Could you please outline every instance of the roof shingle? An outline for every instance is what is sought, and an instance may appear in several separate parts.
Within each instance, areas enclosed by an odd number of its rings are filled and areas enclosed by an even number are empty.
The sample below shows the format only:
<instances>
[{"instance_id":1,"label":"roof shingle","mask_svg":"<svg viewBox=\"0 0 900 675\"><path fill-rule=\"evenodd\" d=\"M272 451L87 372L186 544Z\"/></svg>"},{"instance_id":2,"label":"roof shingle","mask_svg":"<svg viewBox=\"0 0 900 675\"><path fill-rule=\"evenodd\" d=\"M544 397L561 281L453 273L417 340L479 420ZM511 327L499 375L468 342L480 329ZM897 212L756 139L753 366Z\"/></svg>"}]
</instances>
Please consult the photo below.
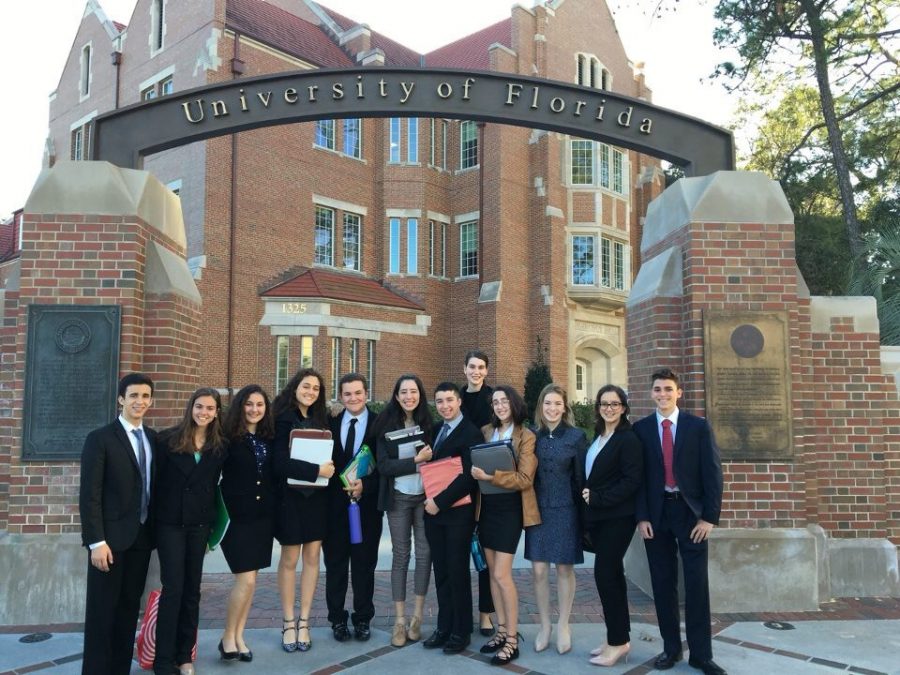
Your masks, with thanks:
<instances>
[{"instance_id":1,"label":"roof shingle","mask_svg":"<svg viewBox=\"0 0 900 675\"><path fill-rule=\"evenodd\" d=\"M372 279L314 268L303 270L292 278L262 292L261 297L284 298L321 298L373 305L394 307L424 311L423 306L386 288L380 283Z\"/></svg>"}]
</instances>

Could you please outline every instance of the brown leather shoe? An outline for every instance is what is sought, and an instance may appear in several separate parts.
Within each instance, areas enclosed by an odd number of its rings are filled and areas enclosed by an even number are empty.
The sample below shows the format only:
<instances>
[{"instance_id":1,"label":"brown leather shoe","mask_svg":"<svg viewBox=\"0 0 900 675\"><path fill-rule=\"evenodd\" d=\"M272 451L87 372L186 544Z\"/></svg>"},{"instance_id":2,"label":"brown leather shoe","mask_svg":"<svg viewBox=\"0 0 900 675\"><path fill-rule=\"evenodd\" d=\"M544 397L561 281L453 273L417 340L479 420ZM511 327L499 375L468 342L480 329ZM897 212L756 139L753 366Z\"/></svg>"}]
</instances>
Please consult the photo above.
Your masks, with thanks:
<instances>
[{"instance_id":1,"label":"brown leather shoe","mask_svg":"<svg viewBox=\"0 0 900 675\"><path fill-rule=\"evenodd\" d=\"M407 641L407 632L403 621L395 623L393 628L391 642L392 647L403 647Z\"/></svg>"}]
</instances>

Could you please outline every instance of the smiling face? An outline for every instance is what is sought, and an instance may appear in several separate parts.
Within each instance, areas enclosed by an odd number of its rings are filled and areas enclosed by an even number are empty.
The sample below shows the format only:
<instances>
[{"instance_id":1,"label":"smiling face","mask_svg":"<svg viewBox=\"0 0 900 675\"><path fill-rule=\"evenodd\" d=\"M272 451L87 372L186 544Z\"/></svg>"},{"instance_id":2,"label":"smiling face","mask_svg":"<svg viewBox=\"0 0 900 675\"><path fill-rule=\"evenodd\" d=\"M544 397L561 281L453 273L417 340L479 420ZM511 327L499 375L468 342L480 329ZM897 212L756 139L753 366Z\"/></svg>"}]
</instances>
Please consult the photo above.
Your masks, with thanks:
<instances>
[{"instance_id":1,"label":"smiling face","mask_svg":"<svg viewBox=\"0 0 900 675\"><path fill-rule=\"evenodd\" d=\"M295 398L301 411L305 414L308 409L315 403L320 394L320 383L318 378L312 375L307 375L299 383L295 391Z\"/></svg>"},{"instance_id":2,"label":"smiling face","mask_svg":"<svg viewBox=\"0 0 900 675\"><path fill-rule=\"evenodd\" d=\"M668 417L673 413L683 392L678 386L675 381L668 379L655 379L651 391L651 396L657 407L657 411L664 417Z\"/></svg>"},{"instance_id":3,"label":"smiling face","mask_svg":"<svg viewBox=\"0 0 900 675\"><path fill-rule=\"evenodd\" d=\"M340 395L341 401L345 408L351 415L356 416L360 414L365 408L367 396L366 388L361 380L346 382L341 385L341 390Z\"/></svg>"},{"instance_id":4,"label":"smiling face","mask_svg":"<svg viewBox=\"0 0 900 675\"><path fill-rule=\"evenodd\" d=\"M248 396L243 405L243 410L246 426L248 431L255 433L257 425L263 418L266 410L265 399L261 393L255 392Z\"/></svg>"},{"instance_id":5,"label":"smiling face","mask_svg":"<svg viewBox=\"0 0 900 675\"><path fill-rule=\"evenodd\" d=\"M618 424L624 412L624 408L621 400L618 394L614 391L607 391L601 395L601 399L597 406L599 414L604 421L607 428L615 428Z\"/></svg>"},{"instance_id":6,"label":"smiling face","mask_svg":"<svg viewBox=\"0 0 900 675\"><path fill-rule=\"evenodd\" d=\"M152 404L152 390L150 386L145 384L134 384L127 387L124 396L119 396L117 400L122 409L122 415L132 426L139 426L143 417Z\"/></svg>"},{"instance_id":7,"label":"smiling face","mask_svg":"<svg viewBox=\"0 0 900 675\"><path fill-rule=\"evenodd\" d=\"M512 422L512 411L509 400L506 393L498 390L493 393L491 403L493 411L502 425L505 426Z\"/></svg>"},{"instance_id":8,"label":"smiling face","mask_svg":"<svg viewBox=\"0 0 900 675\"><path fill-rule=\"evenodd\" d=\"M565 402L562 396L555 392L548 392L545 396L542 402L542 414L545 421L550 428L555 428L561 420L565 412Z\"/></svg>"},{"instance_id":9,"label":"smiling face","mask_svg":"<svg viewBox=\"0 0 900 675\"><path fill-rule=\"evenodd\" d=\"M460 414L461 400L457 394L451 390L446 391L439 391L435 393L435 405L439 414L444 421L452 421Z\"/></svg>"},{"instance_id":10,"label":"smiling face","mask_svg":"<svg viewBox=\"0 0 900 675\"><path fill-rule=\"evenodd\" d=\"M200 396L194 402L191 413L194 424L199 428L204 428L210 424L215 418L217 413L217 405L215 399L211 396Z\"/></svg>"},{"instance_id":11,"label":"smiling face","mask_svg":"<svg viewBox=\"0 0 900 675\"><path fill-rule=\"evenodd\" d=\"M469 358L465 366L464 371L468 384L467 390L471 391L479 391L484 382L488 372L488 367L484 360L474 356Z\"/></svg>"},{"instance_id":12,"label":"smiling face","mask_svg":"<svg viewBox=\"0 0 900 675\"><path fill-rule=\"evenodd\" d=\"M411 379L401 381L396 399L406 414L410 416L419 404L420 398L420 394L419 389L415 381Z\"/></svg>"}]
</instances>

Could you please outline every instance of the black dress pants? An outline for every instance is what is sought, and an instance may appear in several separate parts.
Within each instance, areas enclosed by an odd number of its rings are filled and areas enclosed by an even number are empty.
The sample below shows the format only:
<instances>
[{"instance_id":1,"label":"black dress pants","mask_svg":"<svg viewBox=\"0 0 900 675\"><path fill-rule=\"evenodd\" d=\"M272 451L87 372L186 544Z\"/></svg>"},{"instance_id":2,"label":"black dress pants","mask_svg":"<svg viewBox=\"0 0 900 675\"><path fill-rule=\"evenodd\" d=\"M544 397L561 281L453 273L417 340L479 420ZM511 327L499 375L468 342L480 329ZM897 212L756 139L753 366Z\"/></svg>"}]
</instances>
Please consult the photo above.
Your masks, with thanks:
<instances>
[{"instance_id":1,"label":"black dress pants","mask_svg":"<svg viewBox=\"0 0 900 675\"><path fill-rule=\"evenodd\" d=\"M471 505L454 508L452 513L441 513L436 516L425 515L425 531L432 557L438 607L437 630L467 638L472 631L472 598L470 564L470 553L471 539L474 528L474 511ZM456 513L457 508L466 510Z\"/></svg>"},{"instance_id":2,"label":"black dress pants","mask_svg":"<svg viewBox=\"0 0 900 675\"><path fill-rule=\"evenodd\" d=\"M197 636L202 568L210 527L206 525L178 526L159 524L157 528L157 542L162 588L158 610L156 633L156 654L154 662L154 672L158 675L169 675L178 665L191 662L191 655Z\"/></svg>"},{"instance_id":3,"label":"black dress pants","mask_svg":"<svg viewBox=\"0 0 900 675\"><path fill-rule=\"evenodd\" d=\"M326 572L325 587L328 619L331 624L347 622L348 613L344 608L349 579L353 593L353 612L350 617L353 624L370 622L374 616L374 575L377 564L379 543L383 527L383 513L368 505L360 505L363 540L361 544L351 544L347 508L349 501L343 494L342 499L331 501L329 508L329 531L323 542L323 555Z\"/></svg>"},{"instance_id":4,"label":"black dress pants","mask_svg":"<svg viewBox=\"0 0 900 675\"><path fill-rule=\"evenodd\" d=\"M690 533L698 519L683 499L667 499L664 503L662 519L658 527L654 527L654 537L644 541L647 554L658 622L666 654L681 653L680 616L677 585L678 581L677 555L681 556L685 585L685 625L688 644L693 659L702 661L712 659L708 573L708 540L695 544L690 539Z\"/></svg>"},{"instance_id":5,"label":"black dress pants","mask_svg":"<svg viewBox=\"0 0 900 675\"><path fill-rule=\"evenodd\" d=\"M121 551L113 551L113 562L108 572L102 572L91 565L88 557L87 586L82 675L105 673L112 675L126 675L130 672L133 657L135 633L140 609L140 601L144 588L151 555L151 539L148 525L142 525L136 542L131 548Z\"/></svg>"},{"instance_id":6,"label":"black dress pants","mask_svg":"<svg viewBox=\"0 0 900 675\"><path fill-rule=\"evenodd\" d=\"M612 646L620 646L630 641L630 622L626 580L623 560L635 530L635 521L633 515L615 518L605 519L594 523L588 528L595 549L594 578L602 606L607 632L607 643Z\"/></svg>"}]
</instances>

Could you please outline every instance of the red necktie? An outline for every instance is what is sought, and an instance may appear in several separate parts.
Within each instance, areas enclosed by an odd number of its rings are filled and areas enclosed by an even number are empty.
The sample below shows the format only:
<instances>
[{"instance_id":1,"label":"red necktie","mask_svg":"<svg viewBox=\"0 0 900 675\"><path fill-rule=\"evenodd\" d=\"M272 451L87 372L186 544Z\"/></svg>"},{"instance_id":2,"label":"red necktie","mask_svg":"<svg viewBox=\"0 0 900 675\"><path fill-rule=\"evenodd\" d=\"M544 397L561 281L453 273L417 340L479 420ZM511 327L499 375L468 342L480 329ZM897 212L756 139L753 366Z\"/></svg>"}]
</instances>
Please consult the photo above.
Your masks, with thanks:
<instances>
[{"instance_id":1,"label":"red necktie","mask_svg":"<svg viewBox=\"0 0 900 675\"><path fill-rule=\"evenodd\" d=\"M662 435L662 449L666 487L671 489L676 487L676 483L673 468L674 446L672 430L671 431L672 423L670 419L664 419L661 423L663 428Z\"/></svg>"}]
</instances>

